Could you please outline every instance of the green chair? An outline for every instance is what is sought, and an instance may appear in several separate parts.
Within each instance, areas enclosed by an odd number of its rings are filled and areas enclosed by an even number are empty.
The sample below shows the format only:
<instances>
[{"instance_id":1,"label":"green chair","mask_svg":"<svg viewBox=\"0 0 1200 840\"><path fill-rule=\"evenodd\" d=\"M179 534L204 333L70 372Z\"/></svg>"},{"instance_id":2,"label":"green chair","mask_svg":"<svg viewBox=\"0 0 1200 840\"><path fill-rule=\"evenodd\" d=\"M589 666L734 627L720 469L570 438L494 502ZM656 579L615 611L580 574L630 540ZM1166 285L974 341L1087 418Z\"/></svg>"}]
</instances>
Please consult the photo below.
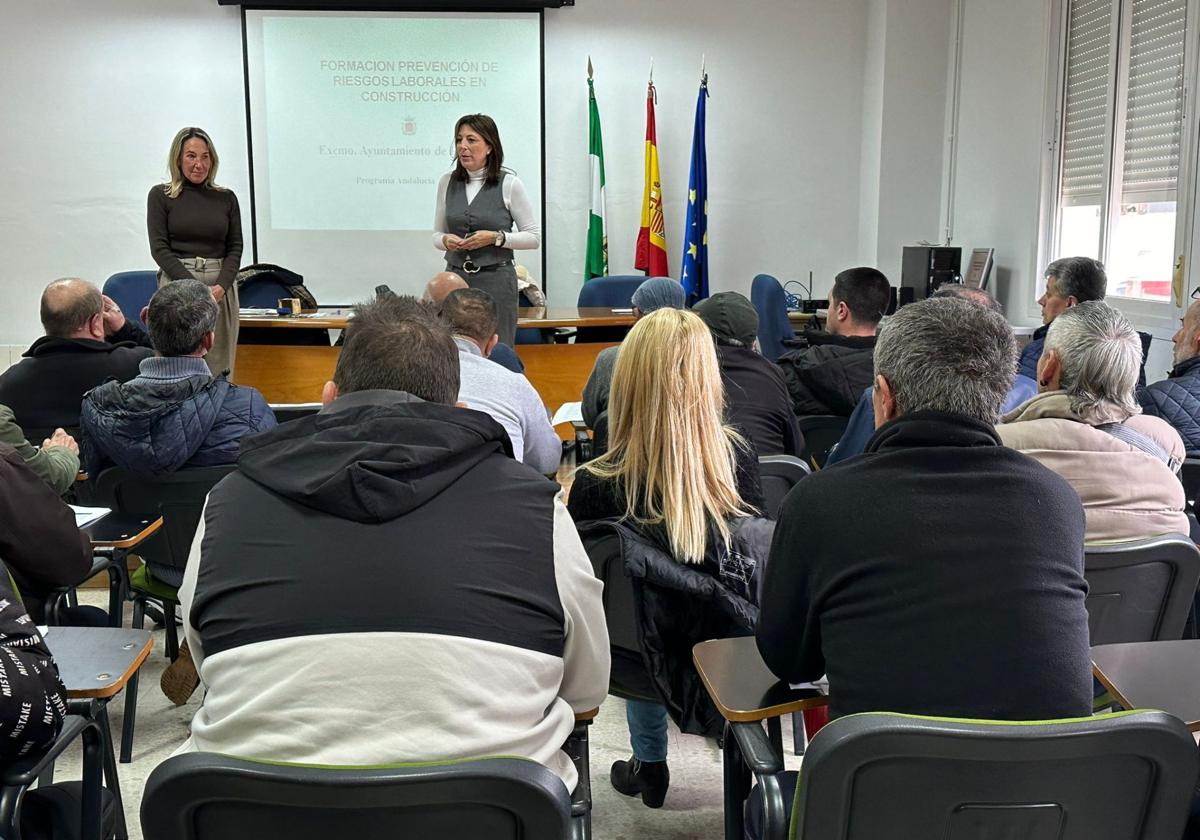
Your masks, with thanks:
<instances>
[{"instance_id":1,"label":"green chair","mask_svg":"<svg viewBox=\"0 0 1200 840\"><path fill-rule=\"evenodd\" d=\"M559 777L541 765L522 758L500 757L447 762L356 768L326 767L259 762L208 753L191 753L170 757L154 770L147 781L141 807L141 824L145 840L259 840L273 837L303 840L350 838L357 840L399 840L403 838L462 838L564 840L573 836L571 800Z\"/></svg>"},{"instance_id":2,"label":"green chair","mask_svg":"<svg viewBox=\"0 0 1200 840\"><path fill-rule=\"evenodd\" d=\"M173 661L178 655L179 648L175 609L178 604L178 587L181 583L193 540L208 493L222 479L236 469L235 465L189 468L154 476L138 475L117 467L106 468L96 478L94 491L99 503L123 512L163 516L163 524L160 531L137 548L145 564L129 576L129 592L133 605L132 627L142 629L148 604L154 604L161 609L166 633L166 655ZM120 761L127 764L131 759L138 681L136 673L127 686Z\"/></svg>"},{"instance_id":3,"label":"green chair","mask_svg":"<svg viewBox=\"0 0 1200 840\"><path fill-rule=\"evenodd\" d=\"M857 714L834 720L814 736L805 755L802 774L782 773L782 759L758 723L731 723L734 737L725 739L760 781L746 803L745 837L764 840L801 839L878 840L882 838L938 838L944 840L975 838L1021 838L1025 840L1179 840L1186 821L1200 763L1195 743L1181 720L1156 710L1138 710L1070 720L1027 722L976 721L882 713ZM790 822L786 812L787 789L795 786Z\"/></svg>"}]
</instances>

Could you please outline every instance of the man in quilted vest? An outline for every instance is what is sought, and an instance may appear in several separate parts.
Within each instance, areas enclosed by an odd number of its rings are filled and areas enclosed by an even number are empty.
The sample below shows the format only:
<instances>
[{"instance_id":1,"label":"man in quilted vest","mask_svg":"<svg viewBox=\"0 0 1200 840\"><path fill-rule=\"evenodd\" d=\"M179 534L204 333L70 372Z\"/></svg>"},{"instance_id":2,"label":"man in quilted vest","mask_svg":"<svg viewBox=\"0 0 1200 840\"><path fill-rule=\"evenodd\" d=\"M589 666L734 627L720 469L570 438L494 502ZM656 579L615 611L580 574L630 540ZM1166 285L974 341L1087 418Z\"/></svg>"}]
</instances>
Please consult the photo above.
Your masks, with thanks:
<instances>
[{"instance_id":1,"label":"man in quilted vest","mask_svg":"<svg viewBox=\"0 0 1200 840\"><path fill-rule=\"evenodd\" d=\"M1179 329L1173 337L1174 349L1174 365L1167 378L1139 389L1137 396L1145 414L1159 417L1167 421L1179 432L1189 456L1200 451L1200 301L1194 301L1186 312Z\"/></svg>"}]
</instances>

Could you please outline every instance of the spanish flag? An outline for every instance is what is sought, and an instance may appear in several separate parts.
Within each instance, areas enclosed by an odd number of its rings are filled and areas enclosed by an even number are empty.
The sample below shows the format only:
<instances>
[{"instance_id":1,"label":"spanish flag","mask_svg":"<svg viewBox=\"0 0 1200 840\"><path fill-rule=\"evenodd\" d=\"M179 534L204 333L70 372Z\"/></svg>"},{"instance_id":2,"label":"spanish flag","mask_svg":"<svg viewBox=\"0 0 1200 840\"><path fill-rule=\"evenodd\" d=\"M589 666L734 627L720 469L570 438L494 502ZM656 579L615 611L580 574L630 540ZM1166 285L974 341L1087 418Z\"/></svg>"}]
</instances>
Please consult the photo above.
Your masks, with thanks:
<instances>
[{"instance_id":1,"label":"spanish flag","mask_svg":"<svg viewBox=\"0 0 1200 840\"><path fill-rule=\"evenodd\" d=\"M665 230L655 126L655 107L656 91L652 81L648 83L647 106L647 121L645 147L645 184L640 226L635 253L635 268L646 272L648 276L668 276Z\"/></svg>"}]
</instances>

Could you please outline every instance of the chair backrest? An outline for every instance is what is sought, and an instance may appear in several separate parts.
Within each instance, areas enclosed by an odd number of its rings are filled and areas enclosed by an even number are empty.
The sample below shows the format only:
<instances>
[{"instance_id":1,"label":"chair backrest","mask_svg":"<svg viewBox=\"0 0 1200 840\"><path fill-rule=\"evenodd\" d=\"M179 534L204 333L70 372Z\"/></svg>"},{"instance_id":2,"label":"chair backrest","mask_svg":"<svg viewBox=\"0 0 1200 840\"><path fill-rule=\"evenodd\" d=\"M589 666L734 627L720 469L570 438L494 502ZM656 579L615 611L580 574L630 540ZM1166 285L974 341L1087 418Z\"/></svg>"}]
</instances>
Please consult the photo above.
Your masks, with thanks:
<instances>
[{"instance_id":1,"label":"chair backrest","mask_svg":"<svg viewBox=\"0 0 1200 840\"><path fill-rule=\"evenodd\" d=\"M824 466L830 450L838 443L845 431L849 421L848 417L832 415L809 415L797 417L797 422L805 440L805 446L802 456L805 461L819 469Z\"/></svg>"},{"instance_id":2,"label":"chair backrest","mask_svg":"<svg viewBox=\"0 0 1200 840\"><path fill-rule=\"evenodd\" d=\"M111 275L103 285L103 293L115 301L127 318L140 319L141 310L146 306L157 289L157 271L126 271Z\"/></svg>"},{"instance_id":3,"label":"chair backrest","mask_svg":"<svg viewBox=\"0 0 1200 840\"><path fill-rule=\"evenodd\" d=\"M786 296L783 287L775 277L765 274L759 274L753 278L751 288L751 302L757 312L759 321L758 332L759 349L763 356L774 362L788 350L783 342L794 337L795 333L788 318Z\"/></svg>"},{"instance_id":4,"label":"chair backrest","mask_svg":"<svg viewBox=\"0 0 1200 840\"><path fill-rule=\"evenodd\" d=\"M1197 497L1200 493L1200 458L1190 457L1183 462L1179 475L1184 490L1186 502L1194 508Z\"/></svg>"},{"instance_id":5,"label":"chair backrest","mask_svg":"<svg viewBox=\"0 0 1200 840\"><path fill-rule=\"evenodd\" d=\"M1188 536L1174 534L1134 542L1085 546L1085 576L1089 585L1087 604L1091 645L1180 639L1200 581L1200 551Z\"/></svg>"},{"instance_id":6,"label":"chair backrest","mask_svg":"<svg viewBox=\"0 0 1200 840\"><path fill-rule=\"evenodd\" d=\"M608 446L608 414L607 409L598 414L592 428L592 457L595 458L606 453Z\"/></svg>"},{"instance_id":7,"label":"chair backrest","mask_svg":"<svg viewBox=\"0 0 1200 840\"><path fill-rule=\"evenodd\" d=\"M564 840L569 835L571 800L563 783L553 772L535 762L517 758L499 758L378 768L329 768L259 763L215 754L190 753L173 756L157 766L147 780L141 806L141 825L145 840L256 840L273 837L303 840L350 838L357 840L396 840L400 838L464 838Z\"/></svg>"},{"instance_id":8,"label":"chair backrest","mask_svg":"<svg viewBox=\"0 0 1200 840\"><path fill-rule=\"evenodd\" d=\"M312 403L269 404L275 416L277 423L282 423L308 416L319 412L323 406L321 402L310 402Z\"/></svg>"},{"instance_id":9,"label":"chair backrest","mask_svg":"<svg viewBox=\"0 0 1200 840\"><path fill-rule=\"evenodd\" d=\"M170 566L180 570L185 568L193 539L207 495L218 482L236 469L236 464L210 467L188 468L155 476L136 475L116 466L105 469L95 479L93 503L105 505L123 512L161 515L164 521L161 529L162 539L149 541L138 548L138 553L149 563Z\"/></svg>"},{"instance_id":10,"label":"chair backrest","mask_svg":"<svg viewBox=\"0 0 1200 840\"><path fill-rule=\"evenodd\" d=\"M1181 721L1160 711L1135 711L1069 721L1009 723L939 719L881 713L857 714L834 720L815 735L806 752L793 813L795 837L864 840L880 838L1019 838L1031 840L1178 840L1183 830L1200 760L1194 741Z\"/></svg>"},{"instance_id":11,"label":"chair backrest","mask_svg":"<svg viewBox=\"0 0 1200 840\"><path fill-rule=\"evenodd\" d=\"M577 301L577 307L630 308L632 296L639 286L649 278L642 275L609 275L611 276L596 277L584 283L580 290Z\"/></svg>"},{"instance_id":12,"label":"chair backrest","mask_svg":"<svg viewBox=\"0 0 1200 840\"><path fill-rule=\"evenodd\" d=\"M795 456L780 454L759 457L759 471L766 508L765 514L772 519L778 518L778 514L784 498L792 487L812 471L804 460Z\"/></svg>"}]
</instances>

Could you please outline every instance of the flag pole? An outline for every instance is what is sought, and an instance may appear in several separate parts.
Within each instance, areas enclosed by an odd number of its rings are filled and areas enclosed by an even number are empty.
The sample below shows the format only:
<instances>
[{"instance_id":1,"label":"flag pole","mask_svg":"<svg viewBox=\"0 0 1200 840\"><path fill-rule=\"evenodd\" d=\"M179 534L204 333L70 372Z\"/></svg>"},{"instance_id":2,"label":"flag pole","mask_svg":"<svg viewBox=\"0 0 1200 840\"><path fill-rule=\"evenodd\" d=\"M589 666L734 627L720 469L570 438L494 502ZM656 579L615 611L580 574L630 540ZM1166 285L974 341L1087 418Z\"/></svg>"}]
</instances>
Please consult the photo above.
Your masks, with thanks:
<instances>
[{"instance_id":1,"label":"flag pole","mask_svg":"<svg viewBox=\"0 0 1200 840\"><path fill-rule=\"evenodd\" d=\"M589 54L587 62L587 70L588 80L591 81L593 80L593 67L591 59Z\"/></svg>"}]
</instances>

